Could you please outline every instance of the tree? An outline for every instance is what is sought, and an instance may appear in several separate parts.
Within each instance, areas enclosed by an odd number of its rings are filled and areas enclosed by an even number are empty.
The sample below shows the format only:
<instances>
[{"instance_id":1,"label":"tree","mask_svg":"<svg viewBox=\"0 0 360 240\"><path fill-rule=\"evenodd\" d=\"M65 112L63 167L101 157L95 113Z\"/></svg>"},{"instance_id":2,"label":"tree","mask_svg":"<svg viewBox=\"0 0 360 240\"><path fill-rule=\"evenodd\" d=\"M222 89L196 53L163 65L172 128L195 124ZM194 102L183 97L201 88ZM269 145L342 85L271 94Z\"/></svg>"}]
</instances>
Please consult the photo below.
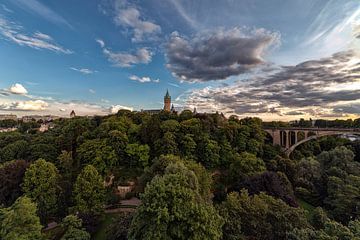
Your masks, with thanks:
<instances>
[{"instance_id":1,"label":"tree","mask_svg":"<svg viewBox=\"0 0 360 240\"><path fill-rule=\"evenodd\" d=\"M0 150L0 162L4 162L13 160L18 159L25 159L25 158L28 154L28 148L29 150L28 143L28 142L24 140L18 140L18 141L8 144Z\"/></svg>"},{"instance_id":2,"label":"tree","mask_svg":"<svg viewBox=\"0 0 360 240\"><path fill-rule=\"evenodd\" d=\"M32 202L30 198L26 197L19 197L11 207L4 209L0 209L0 239L5 240L38 240L42 239L41 232L42 226L41 226L39 217L36 214L37 211L36 204Z\"/></svg>"},{"instance_id":3,"label":"tree","mask_svg":"<svg viewBox=\"0 0 360 240\"><path fill-rule=\"evenodd\" d=\"M38 208L38 213L42 221L46 220L49 216L54 216L58 209L58 197L60 190L58 184L59 176L58 171L54 164L47 162L43 159L39 159L29 166L25 173L24 181L22 187L25 195L29 197L37 204Z\"/></svg>"},{"instance_id":4,"label":"tree","mask_svg":"<svg viewBox=\"0 0 360 240\"><path fill-rule=\"evenodd\" d=\"M240 239L244 236L250 239L265 239L263 240L287 239L286 234L296 228L301 229L309 227L303 210L295 208L289 206L281 200L274 198L263 193L256 195L250 196L246 190L244 190L239 194L234 192L229 194L227 200L218 207L221 215L225 220L225 224L223 228L224 236L229 236L229 239Z\"/></svg>"},{"instance_id":5,"label":"tree","mask_svg":"<svg viewBox=\"0 0 360 240\"><path fill-rule=\"evenodd\" d=\"M27 167L28 167L28 163L23 160L17 160L15 161L8 162L1 166L0 167L0 205L4 204L6 206L10 206L18 197L22 195L21 183L23 182L23 178Z\"/></svg>"},{"instance_id":6,"label":"tree","mask_svg":"<svg viewBox=\"0 0 360 240\"><path fill-rule=\"evenodd\" d=\"M360 204L359 200L360 196L360 176L349 175L346 179L342 179L334 176L329 177L327 188L328 190L328 197L324 201L326 205L335 219L344 223L348 223L350 220L358 218L360 215Z\"/></svg>"},{"instance_id":7,"label":"tree","mask_svg":"<svg viewBox=\"0 0 360 240\"><path fill-rule=\"evenodd\" d=\"M175 135L173 132L167 131L169 132L165 132L162 138L157 140L155 143L156 151L158 155L165 154L177 154L178 152L178 148Z\"/></svg>"},{"instance_id":8,"label":"tree","mask_svg":"<svg viewBox=\"0 0 360 240\"><path fill-rule=\"evenodd\" d=\"M183 157L188 158L193 158L196 148L196 143L193 138L193 135L191 134L186 134L181 138L180 147L181 148L179 148L181 152Z\"/></svg>"},{"instance_id":9,"label":"tree","mask_svg":"<svg viewBox=\"0 0 360 240\"><path fill-rule=\"evenodd\" d=\"M80 146L77 151L79 160L82 166L89 164L93 165L100 173L104 175L115 166L118 164L117 156L113 148L107 144L106 139L94 139L92 140L87 140L82 144Z\"/></svg>"},{"instance_id":10,"label":"tree","mask_svg":"<svg viewBox=\"0 0 360 240\"><path fill-rule=\"evenodd\" d=\"M81 172L77 178L74 186L73 197L74 195L75 205L74 210L79 212L88 214L97 215L102 213L104 208L105 192L103 180L101 176L96 169L96 168L91 165L87 165Z\"/></svg>"},{"instance_id":11,"label":"tree","mask_svg":"<svg viewBox=\"0 0 360 240\"><path fill-rule=\"evenodd\" d=\"M214 208L203 200L198 193L198 181L196 175L182 164L170 164L166 169L164 176L156 176L146 188L142 199L142 203L139 207L133 219L128 237L133 240L138 239L150 240L151 239L187 239L191 240L200 239L220 239L221 235L222 220Z\"/></svg>"},{"instance_id":12,"label":"tree","mask_svg":"<svg viewBox=\"0 0 360 240\"><path fill-rule=\"evenodd\" d=\"M106 240L128 240L128 239L127 235L130 228L131 222L133 218L133 214L131 213L119 213L108 227L106 230Z\"/></svg>"},{"instance_id":13,"label":"tree","mask_svg":"<svg viewBox=\"0 0 360 240\"><path fill-rule=\"evenodd\" d=\"M245 177L247 176L251 176L256 174L261 173L266 170L265 163L259 158L258 158L253 154L245 152L243 152L235 158L233 163L230 166L230 175L232 180L235 181L240 178L240 179Z\"/></svg>"},{"instance_id":14,"label":"tree","mask_svg":"<svg viewBox=\"0 0 360 240\"><path fill-rule=\"evenodd\" d=\"M87 232L82 228L82 220L77 217L78 216L72 215L67 215L63 220L61 225L64 231L64 233L61 239L62 240L90 240L90 234Z\"/></svg>"},{"instance_id":15,"label":"tree","mask_svg":"<svg viewBox=\"0 0 360 240\"><path fill-rule=\"evenodd\" d=\"M144 167L148 166L149 155L150 149L148 145L141 145L137 143L132 143L134 144L128 144L125 150L126 153L130 159L130 166L134 166L141 167L146 168Z\"/></svg>"}]
</instances>

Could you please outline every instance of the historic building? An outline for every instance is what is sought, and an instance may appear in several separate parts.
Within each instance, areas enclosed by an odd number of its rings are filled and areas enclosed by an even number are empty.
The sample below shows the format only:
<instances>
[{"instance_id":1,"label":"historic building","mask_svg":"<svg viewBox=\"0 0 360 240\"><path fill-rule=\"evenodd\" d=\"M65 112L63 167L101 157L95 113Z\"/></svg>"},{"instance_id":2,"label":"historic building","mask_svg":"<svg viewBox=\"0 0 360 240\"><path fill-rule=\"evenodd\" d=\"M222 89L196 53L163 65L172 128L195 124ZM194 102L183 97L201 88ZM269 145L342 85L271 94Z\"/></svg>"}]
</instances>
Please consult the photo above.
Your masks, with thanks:
<instances>
[{"instance_id":1,"label":"historic building","mask_svg":"<svg viewBox=\"0 0 360 240\"><path fill-rule=\"evenodd\" d=\"M164 111L170 111L171 109L171 95L170 97L169 93L167 89L166 95L164 97Z\"/></svg>"},{"instance_id":2,"label":"historic building","mask_svg":"<svg viewBox=\"0 0 360 240\"><path fill-rule=\"evenodd\" d=\"M174 107L171 103L171 97L168 90L167 90L165 95L164 98L164 105L163 109L153 109L145 110L141 110L141 112L145 112L151 114L157 114L161 112L161 111L174 112L175 112L175 108Z\"/></svg>"},{"instance_id":3,"label":"historic building","mask_svg":"<svg viewBox=\"0 0 360 240\"><path fill-rule=\"evenodd\" d=\"M76 114L74 110L72 110L70 114L70 118L72 118L76 117Z\"/></svg>"}]
</instances>

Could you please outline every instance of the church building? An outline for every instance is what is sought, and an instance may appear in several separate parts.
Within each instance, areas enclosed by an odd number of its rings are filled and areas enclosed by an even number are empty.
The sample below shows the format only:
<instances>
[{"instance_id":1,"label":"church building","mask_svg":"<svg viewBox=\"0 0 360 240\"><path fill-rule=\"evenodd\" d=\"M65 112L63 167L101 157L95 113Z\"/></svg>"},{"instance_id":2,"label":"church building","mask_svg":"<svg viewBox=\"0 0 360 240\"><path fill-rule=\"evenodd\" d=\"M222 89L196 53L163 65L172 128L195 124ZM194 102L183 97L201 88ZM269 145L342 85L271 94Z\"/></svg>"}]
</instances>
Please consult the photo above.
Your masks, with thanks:
<instances>
[{"instance_id":1,"label":"church building","mask_svg":"<svg viewBox=\"0 0 360 240\"><path fill-rule=\"evenodd\" d=\"M157 114L161 112L161 111L174 112L175 112L175 108L174 107L171 103L171 97L168 90L167 90L165 95L164 98L164 105L163 109L155 109L145 110L141 110L141 112L145 112L151 114Z\"/></svg>"}]
</instances>

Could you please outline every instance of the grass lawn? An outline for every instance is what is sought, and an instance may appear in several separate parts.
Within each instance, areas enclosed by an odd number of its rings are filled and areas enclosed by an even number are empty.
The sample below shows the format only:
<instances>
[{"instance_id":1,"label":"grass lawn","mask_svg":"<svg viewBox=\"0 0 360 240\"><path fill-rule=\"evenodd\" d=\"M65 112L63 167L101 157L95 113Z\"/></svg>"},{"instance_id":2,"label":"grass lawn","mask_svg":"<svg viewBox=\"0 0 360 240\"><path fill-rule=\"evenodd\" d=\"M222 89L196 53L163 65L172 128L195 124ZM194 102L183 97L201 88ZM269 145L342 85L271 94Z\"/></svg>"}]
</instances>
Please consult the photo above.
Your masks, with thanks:
<instances>
[{"instance_id":1,"label":"grass lawn","mask_svg":"<svg viewBox=\"0 0 360 240\"><path fill-rule=\"evenodd\" d=\"M93 235L92 239L95 240L106 240L106 231L107 227L111 224L113 219L116 215L116 213L106 213L98 228L98 231Z\"/></svg>"},{"instance_id":2,"label":"grass lawn","mask_svg":"<svg viewBox=\"0 0 360 240\"><path fill-rule=\"evenodd\" d=\"M313 212L315 208L314 206L301 199L297 198L297 201L301 208L305 209L307 212L306 211L306 216L309 220L313 215Z\"/></svg>"}]
</instances>

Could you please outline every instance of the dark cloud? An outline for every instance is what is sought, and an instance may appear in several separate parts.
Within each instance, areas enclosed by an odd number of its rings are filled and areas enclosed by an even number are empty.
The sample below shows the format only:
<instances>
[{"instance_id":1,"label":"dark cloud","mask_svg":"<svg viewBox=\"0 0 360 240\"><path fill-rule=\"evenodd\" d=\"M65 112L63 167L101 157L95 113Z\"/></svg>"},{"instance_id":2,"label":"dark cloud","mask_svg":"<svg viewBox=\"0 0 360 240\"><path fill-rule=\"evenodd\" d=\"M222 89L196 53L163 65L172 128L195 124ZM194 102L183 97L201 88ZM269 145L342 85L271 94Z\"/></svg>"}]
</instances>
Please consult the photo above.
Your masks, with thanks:
<instances>
[{"instance_id":1,"label":"dark cloud","mask_svg":"<svg viewBox=\"0 0 360 240\"><path fill-rule=\"evenodd\" d=\"M239 81L231 85L217 88L210 88L194 91L188 98L188 105L196 105L199 101L204 109L210 109L215 107L219 111L233 111L237 114L264 114L269 113L292 116L308 114L313 116L326 117L338 115L343 116L347 114L360 114L360 103L354 106L353 102L359 102L360 98L360 89L356 87L352 88L352 84L356 83L359 78L360 71L358 67L358 63L353 63L357 53L351 51L337 53L330 57L321 59L304 62L294 66L283 66L280 70L276 72L252 81Z\"/></svg>"},{"instance_id":2,"label":"dark cloud","mask_svg":"<svg viewBox=\"0 0 360 240\"><path fill-rule=\"evenodd\" d=\"M234 76L244 73L264 63L263 56L268 48L279 42L279 34L269 32L263 29L259 29L251 31L247 31L239 28L234 28L229 30L219 29L215 31L201 33L196 35L191 39L181 36L177 33L172 34L166 48L167 67L177 78L183 81L196 82L205 82L205 81L226 79L227 77Z\"/></svg>"},{"instance_id":3,"label":"dark cloud","mask_svg":"<svg viewBox=\"0 0 360 240\"><path fill-rule=\"evenodd\" d=\"M347 113L356 114L360 114L360 103L356 103L358 104L352 104L336 106L334 109L334 112L339 113Z\"/></svg>"}]
</instances>

